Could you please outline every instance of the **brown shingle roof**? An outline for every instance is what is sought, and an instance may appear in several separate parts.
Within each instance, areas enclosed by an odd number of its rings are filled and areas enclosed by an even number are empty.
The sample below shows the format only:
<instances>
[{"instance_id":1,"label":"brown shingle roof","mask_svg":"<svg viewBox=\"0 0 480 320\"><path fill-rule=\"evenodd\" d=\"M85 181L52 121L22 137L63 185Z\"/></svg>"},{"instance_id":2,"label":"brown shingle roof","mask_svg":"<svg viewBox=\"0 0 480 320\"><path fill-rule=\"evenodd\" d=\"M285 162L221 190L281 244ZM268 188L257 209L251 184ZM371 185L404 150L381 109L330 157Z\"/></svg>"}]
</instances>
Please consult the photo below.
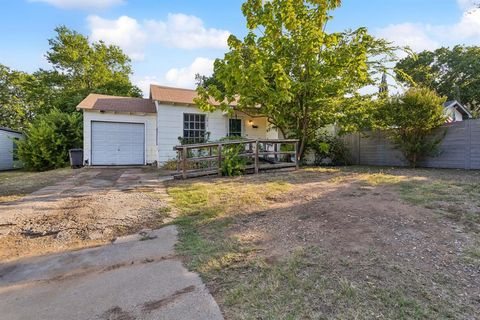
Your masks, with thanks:
<instances>
[{"instance_id":1,"label":"brown shingle roof","mask_svg":"<svg viewBox=\"0 0 480 320\"><path fill-rule=\"evenodd\" d=\"M109 111L126 112L151 113L156 113L155 105L153 101L149 99L127 97L115 96L104 95L98 94L89 94L77 107L76 109Z\"/></svg>"},{"instance_id":2,"label":"brown shingle roof","mask_svg":"<svg viewBox=\"0 0 480 320\"><path fill-rule=\"evenodd\" d=\"M150 87L150 98L157 101L162 103L173 104L178 104L195 105L194 98L198 97L196 90L170 87L151 84ZM214 105L219 105L219 102L212 99L211 98L210 103ZM233 102L232 105L236 105Z\"/></svg>"}]
</instances>

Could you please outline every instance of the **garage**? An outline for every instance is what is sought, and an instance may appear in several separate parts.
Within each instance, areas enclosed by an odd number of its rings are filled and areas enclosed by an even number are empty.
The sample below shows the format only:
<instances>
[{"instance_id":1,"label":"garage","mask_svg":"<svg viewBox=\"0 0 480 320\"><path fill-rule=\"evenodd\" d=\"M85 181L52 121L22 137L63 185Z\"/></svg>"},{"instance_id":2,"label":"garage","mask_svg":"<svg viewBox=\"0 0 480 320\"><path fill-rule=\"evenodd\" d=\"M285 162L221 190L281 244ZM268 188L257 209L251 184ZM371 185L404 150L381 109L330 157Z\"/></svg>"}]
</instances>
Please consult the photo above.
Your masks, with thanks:
<instances>
[{"instance_id":1,"label":"garage","mask_svg":"<svg viewBox=\"0 0 480 320\"><path fill-rule=\"evenodd\" d=\"M145 123L139 123L113 122L91 121L91 165L145 165Z\"/></svg>"}]
</instances>

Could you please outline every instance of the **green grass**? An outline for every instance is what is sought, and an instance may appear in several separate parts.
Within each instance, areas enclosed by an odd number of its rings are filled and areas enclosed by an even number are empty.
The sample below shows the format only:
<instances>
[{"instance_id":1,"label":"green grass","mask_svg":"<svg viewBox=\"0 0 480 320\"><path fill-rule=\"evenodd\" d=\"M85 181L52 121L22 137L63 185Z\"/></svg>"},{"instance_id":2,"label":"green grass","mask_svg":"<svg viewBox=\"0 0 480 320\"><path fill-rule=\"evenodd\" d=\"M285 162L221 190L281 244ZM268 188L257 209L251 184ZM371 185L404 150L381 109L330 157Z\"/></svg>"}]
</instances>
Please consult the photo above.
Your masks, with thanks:
<instances>
[{"instance_id":1,"label":"green grass","mask_svg":"<svg viewBox=\"0 0 480 320\"><path fill-rule=\"evenodd\" d=\"M399 282L394 284L389 283L379 284L373 279L369 282L365 282L360 279L349 279L341 275L341 270L331 256L314 247L310 247L295 252L291 257L274 265L257 261L239 280L229 283L231 288L225 292L226 314L228 318L237 319L325 319L329 318L342 319L432 319L453 317L452 313L439 300L424 302L410 296L412 290L421 290L421 285L412 282L406 283Z\"/></svg>"},{"instance_id":2,"label":"green grass","mask_svg":"<svg viewBox=\"0 0 480 320\"><path fill-rule=\"evenodd\" d=\"M75 172L69 168L63 168L42 172L33 172L20 170L0 172L0 202L7 201L11 201L38 190L46 186L49 186L70 176Z\"/></svg>"},{"instance_id":3,"label":"green grass","mask_svg":"<svg viewBox=\"0 0 480 320\"><path fill-rule=\"evenodd\" d=\"M172 186L168 188L168 192L180 214L174 221L180 228L180 236L181 240L177 248L178 252L188 257L188 267L200 272L203 277L211 279L217 273L242 260L246 260L248 255L256 249L243 244L234 237L224 237L222 232L240 216L267 206L276 196L291 189L292 185L282 181L275 181L249 184L244 182L244 177L232 179L221 179L211 183L200 182L192 183L184 183L179 186Z\"/></svg>"},{"instance_id":4,"label":"green grass","mask_svg":"<svg viewBox=\"0 0 480 320\"><path fill-rule=\"evenodd\" d=\"M479 207L480 207L480 183L459 182L439 179L440 180L418 181L411 181L400 183L400 192L402 199L412 204L422 206L432 210L454 220L462 223L466 226L475 230L479 231L480 217Z\"/></svg>"}]
</instances>

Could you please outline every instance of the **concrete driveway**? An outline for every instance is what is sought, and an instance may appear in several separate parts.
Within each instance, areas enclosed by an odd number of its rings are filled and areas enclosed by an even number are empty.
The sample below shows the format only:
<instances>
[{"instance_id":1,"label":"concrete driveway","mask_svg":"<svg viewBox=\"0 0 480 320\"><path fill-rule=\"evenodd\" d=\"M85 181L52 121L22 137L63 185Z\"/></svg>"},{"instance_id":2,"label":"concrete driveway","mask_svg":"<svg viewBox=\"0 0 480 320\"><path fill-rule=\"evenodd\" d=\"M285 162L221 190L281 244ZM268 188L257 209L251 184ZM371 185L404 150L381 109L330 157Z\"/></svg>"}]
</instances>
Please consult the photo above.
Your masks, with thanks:
<instances>
[{"instance_id":1,"label":"concrete driveway","mask_svg":"<svg viewBox=\"0 0 480 320\"><path fill-rule=\"evenodd\" d=\"M0 300L1 320L54 319L98 319L119 320L148 319L223 319L218 306L197 274L187 271L175 256L174 245L177 240L177 231L173 225L161 229L136 235L119 238L111 245L78 251L28 259L0 266Z\"/></svg>"},{"instance_id":2,"label":"concrete driveway","mask_svg":"<svg viewBox=\"0 0 480 320\"><path fill-rule=\"evenodd\" d=\"M175 255L174 246L177 240L177 231L174 225L151 231L164 223L168 213L167 198L163 182L170 177L161 176L157 171L150 168L94 168L80 171L70 178L57 184L40 190L18 201L0 204L0 250L2 262L0 266L0 320L57 319L97 319L120 320L147 319L223 319L219 308L197 274L189 272ZM103 244L95 248L74 250L97 244ZM121 234L134 234L127 237Z\"/></svg>"}]
</instances>

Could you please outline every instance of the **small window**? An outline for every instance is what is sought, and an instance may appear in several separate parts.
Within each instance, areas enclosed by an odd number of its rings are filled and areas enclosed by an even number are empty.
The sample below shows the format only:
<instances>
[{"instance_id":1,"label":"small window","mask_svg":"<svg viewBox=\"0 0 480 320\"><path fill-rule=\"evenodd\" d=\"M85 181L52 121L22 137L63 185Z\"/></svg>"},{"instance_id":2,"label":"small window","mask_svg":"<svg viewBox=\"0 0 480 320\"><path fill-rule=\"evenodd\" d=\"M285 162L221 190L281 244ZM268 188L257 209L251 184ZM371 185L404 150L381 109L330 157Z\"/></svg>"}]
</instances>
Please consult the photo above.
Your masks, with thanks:
<instances>
[{"instance_id":1,"label":"small window","mask_svg":"<svg viewBox=\"0 0 480 320\"><path fill-rule=\"evenodd\" d=\"M234 136L241 137L242 135L242 123L241 119L229 119L229 134L227 134L231 137Z\"/></svg>"},{"instance_id":2,"label":"small window","mask_svg":"<svg viewBox=\"0 0 480 320\"><path fill-rule=\"evenodd\" d=\"M184 143L190 144L193 143L200 143L205 142L206 124L206 116L203 114L184 114L184 122L183 126L184 130L183 133Z\"/></svg>"}]
</instances>

